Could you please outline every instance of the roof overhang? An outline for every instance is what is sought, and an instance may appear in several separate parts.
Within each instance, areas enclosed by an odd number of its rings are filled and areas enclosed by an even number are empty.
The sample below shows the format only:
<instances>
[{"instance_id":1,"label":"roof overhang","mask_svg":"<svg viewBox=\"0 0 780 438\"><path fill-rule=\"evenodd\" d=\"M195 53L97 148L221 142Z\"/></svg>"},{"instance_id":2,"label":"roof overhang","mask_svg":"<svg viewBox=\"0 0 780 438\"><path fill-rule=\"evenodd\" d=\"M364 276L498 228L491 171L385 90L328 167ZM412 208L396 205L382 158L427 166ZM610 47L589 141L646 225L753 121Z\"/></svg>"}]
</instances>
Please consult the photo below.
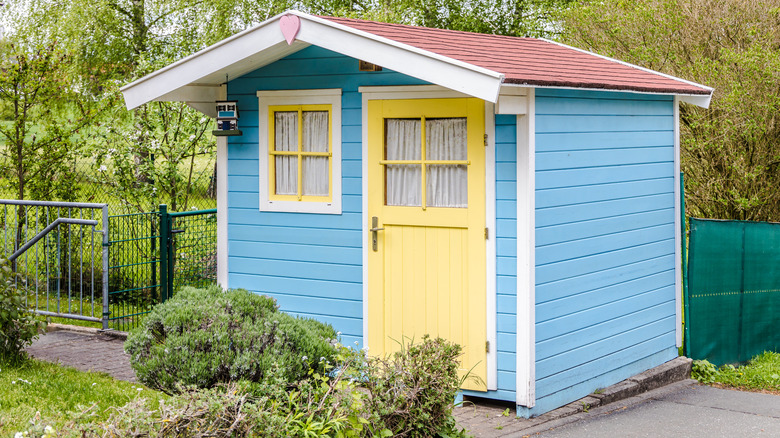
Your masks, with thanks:
<instances>
[{"instance_id":1,"label":"roof overhang","mask_svg":"<svg viewBox=\"0 0 780 438\"><path fill-rule=\"evenodd\" d=\"M214 115L215 111L206 107L221 98L225 98L222 84L313 45L381 66L391 70L491 102L496 102L503 79L503 74L332 22L325 19L296 11L288 11L137 80L121 88L128 109L132 109L151 101L182 101L208 115ZM288 44L279 26L280 18L286 15L297 15L301 21L300 28L292 44Z\"/></svg>"}]
</instances>

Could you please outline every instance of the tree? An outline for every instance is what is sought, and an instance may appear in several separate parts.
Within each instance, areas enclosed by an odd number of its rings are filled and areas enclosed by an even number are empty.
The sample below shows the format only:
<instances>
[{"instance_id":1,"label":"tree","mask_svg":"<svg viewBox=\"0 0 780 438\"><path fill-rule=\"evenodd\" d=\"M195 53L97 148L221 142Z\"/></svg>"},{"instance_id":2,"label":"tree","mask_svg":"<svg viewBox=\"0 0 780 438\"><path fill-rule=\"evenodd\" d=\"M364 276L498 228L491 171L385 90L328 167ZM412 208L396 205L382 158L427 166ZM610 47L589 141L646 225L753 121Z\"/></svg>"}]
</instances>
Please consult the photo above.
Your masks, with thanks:
<instances>
[{"instance_id":1,"label":"tree","mask_svg":"<svg viewBox=\"0 0 780 438\"><path fill-rule=\"evenodd\" d=\"M70 167L75 156L75 149L71 146L78 133L90 120L93 113L77 99L71 100L75 93L64 72L63 66L67 63L67 56L58 52L54 46L40 47L31 52L22 50L12 45L6 45L0 65L0 133L6 146L0 150L0 165L18 199L33 197L39 199L68 198L74 193Z\"/></svg>"},{"instance_id":2,"label":"tree","mask_svg":"<svg viewBox=\"0 0 780 438\"><path fill-rule=\"evenodd\" d=\"M429 27L492 34L518 36L551 37L560 32L556 20L560 11L578 0L390 0L369 0L365 1L347 0L312 0L301 4L303 9L316 14L342 16Z\"/></svg>"},{"instance_id":3,"label":"tree","mask_svg":"<svg viewBox=\"0 0 780 438\"><path fill-rule=\"evenodd\" d=\"M780 217L780 119L780 9L776 0L634 0L602 0L583 3L563 16L564 41L599 53L714 87L713 101L707 110L685 104L681 105L681 145L682 167L685 172L687 209L693 215L710 218L779 221Z\"/></svg>"}]
</instances>

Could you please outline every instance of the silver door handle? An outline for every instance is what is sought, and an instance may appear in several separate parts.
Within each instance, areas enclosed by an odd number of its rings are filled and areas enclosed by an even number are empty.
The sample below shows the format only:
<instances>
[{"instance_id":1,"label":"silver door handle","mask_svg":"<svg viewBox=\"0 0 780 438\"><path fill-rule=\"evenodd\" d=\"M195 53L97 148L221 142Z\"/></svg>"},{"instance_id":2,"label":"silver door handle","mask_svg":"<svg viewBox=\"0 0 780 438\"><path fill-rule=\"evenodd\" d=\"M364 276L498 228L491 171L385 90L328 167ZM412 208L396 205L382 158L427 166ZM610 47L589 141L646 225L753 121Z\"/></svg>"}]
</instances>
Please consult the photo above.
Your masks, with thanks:
<instances>
[{"instance_id":1,"label":"silver door handle","mask_svg":"<svg viewBox=\"0 0 780 438\"><path fill-rule=\"evenodd\" d=\"M369 231L372 233L372 247L373 251L378 251L378 231L384 230L384 227L378 227L378 217L374 216L372 219L372 227Z\"/></svg>"}]
</instances>

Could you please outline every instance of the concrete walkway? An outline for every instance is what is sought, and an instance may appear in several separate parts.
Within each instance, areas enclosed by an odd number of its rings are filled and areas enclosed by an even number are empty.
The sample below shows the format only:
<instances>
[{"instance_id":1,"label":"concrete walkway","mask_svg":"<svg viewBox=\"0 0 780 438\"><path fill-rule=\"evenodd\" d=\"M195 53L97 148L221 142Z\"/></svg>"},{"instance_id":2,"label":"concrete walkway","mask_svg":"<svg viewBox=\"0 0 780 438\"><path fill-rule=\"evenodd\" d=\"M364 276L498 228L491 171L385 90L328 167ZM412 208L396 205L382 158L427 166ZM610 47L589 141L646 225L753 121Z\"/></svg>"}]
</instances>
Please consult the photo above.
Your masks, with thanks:
<instances>
[{"instance_id":1,"label":"concrete walkway","mask_svg":"<svg viewBox=\"0 0 780 438\"><path fill-rule=\"evenodd\" d=\"M515 418L515 407L513 403L500 403L484 400L468 400L454 412L458 424L475 437L521 437L553 429L553 433L569 433L563 428L566 424L581 420L591 421L606 414L626 410L628 405L617 400L632 401L653 400L654 394L672 388L672 393L680 388L699 387L694 380L679 381L687 376L690 370L690 360L679 358L605 389L599 394L594 394L538 417L530 419ZM129 356L123 350L124 338L120 332L113 335L101 334L94 329L51 324L48 333L39 337L27 350L30 355L38 359L73 367L85 371L104 372L118 379L136 382L136 377L129 363ZM607 428L603 433L587 430L569 435L548 435L555 436L656 436L658 434L644 435L626 435L626 430L613 433ZM655 429L651 425L663 422L664 418L653 413L644 418L646 424L637 425L652 433ZM664 416L671 408L665 404L657 408ZM671 382L680 382L655 391L645 392ZM664 435L687 435L677 430ZM639 419L643 415L641 409L637 408ZM606 425L598 427L619 427Z\"/></svg>"},{"instance_id":2,"label":"concrete walkway","mask_svg":"<svg viewBox=\"0 0 780 438\"><path fill-rule=\"evenodd\" d=\"M692 438L731 437L780 437L780 396L776 395L728 390L701 385L689 379L645 394L592 410L586 414L579 414L551 424L513 436L526 436L533 434L542 438L606 437L688 437Z\"/></svg>"}]
</instances>

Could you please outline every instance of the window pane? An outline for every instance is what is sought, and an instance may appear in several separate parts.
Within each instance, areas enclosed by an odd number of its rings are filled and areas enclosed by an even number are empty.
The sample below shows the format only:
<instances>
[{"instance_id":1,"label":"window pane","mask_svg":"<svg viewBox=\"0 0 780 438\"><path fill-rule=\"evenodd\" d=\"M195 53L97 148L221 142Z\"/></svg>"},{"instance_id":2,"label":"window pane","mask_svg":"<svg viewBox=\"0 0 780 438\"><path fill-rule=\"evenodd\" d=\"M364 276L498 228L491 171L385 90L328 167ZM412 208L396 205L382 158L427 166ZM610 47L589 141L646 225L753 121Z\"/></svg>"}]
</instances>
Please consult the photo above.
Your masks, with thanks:
<instances>
[{"instance_id":1,"label":"window pane","mask_svg":"<svg viewBox=\"0 0 780 438\"><path fill-rule=\"evenodd\" d=\"M466 118L448 118L444 119L430 119L426 120L426 160L467 160L467 139Z\"/></svg>"},{"instance_id":2,"label":"window pane","mask_svg":"<svg viewBox=\"0 0 780 438\"><path fill-rule=\"evenodd\" d=\"M422 189L421 184L421 165L397 165L385 164L386 205L401 206L421 206ZM421 160L421 120L395 119L386 119L386 148L385 152L386 160Z\"/></svg>"},{"instance_id":3,"label":"window pane","mask_svg":"<svg viewBox=\"0 0 780 438\"><path fill-rule=\"evenodd\" d=\"M275 119L274 150L279 151L297 151L298 135L298 113L294 111L287 111L283 112L275 112Z\"/></svg>"},{"instance_id":4,"label":"window pane","mask_svg":"<svg viewBox=\"0 0 780 438\"><path fill-rule=\"evenodd\" d=\"M303 157L303 195L326 196L329 194L329 157Z\"/></svg>"},{"instance_id":5,"label":"window pane","mask_svg":"<svg viewBox=\"0 0 780 438\"><path fill-rule=\"evenodd\" d=\"M291 156L275 156L275 193L279 195L297 195L297 157Z\"/></svg>"},{"instance_id":6,"label":"window pane","mask_svg":"<svg viewBox=\"0 0 780 438\"><path fill-rule=\"evenodd\" d=\"M389 164L385 166L386 185L386 205L397 206L421 206L421 169L420 165L391 165Z\"/></svg>"},{"instance_id":7,"label":"window pane","mask_svg":"<svg viewBox=\"0 0 780 438\"><path fill-rule=\"evenodd\" d=\"M303 111L303 151L324 152L328 152L329 135L329 123L327 111Z\"/></svg>"},{"instance_id":8,"label":"window pane","mask_svg":"<svg viewBox=\"0 0 780 438\"><path fill-rule=\"evenodd\" d=\"M433 207L467 207L467 165L426 165L426 191L427 195L426 204ZM449 118L445 119L432 119L426 120L426 160L467 160L467 131L465 118Z\"/></svg>"},{"instance_id":9,"label":"window pane","mask_svg":"<svg viewBox=\"0 0 780 438\"><path fill-rule=\"evenodd\" d=\"M386 160L417 160L421 159L421 120L397 119L386 119Z\"/></svg>"},{"instance_id":10,"label":"window pane","mask_svg":"<svg viewBox=\"0 0 780 438\"><path fill-rule=\"evenodd\" d=\"M427 194L426 205L433 207L459 207L463 208L467 207L467 166L463 165L427 165L426 180L426 192Z\"/></svg>"}]
</instances>

